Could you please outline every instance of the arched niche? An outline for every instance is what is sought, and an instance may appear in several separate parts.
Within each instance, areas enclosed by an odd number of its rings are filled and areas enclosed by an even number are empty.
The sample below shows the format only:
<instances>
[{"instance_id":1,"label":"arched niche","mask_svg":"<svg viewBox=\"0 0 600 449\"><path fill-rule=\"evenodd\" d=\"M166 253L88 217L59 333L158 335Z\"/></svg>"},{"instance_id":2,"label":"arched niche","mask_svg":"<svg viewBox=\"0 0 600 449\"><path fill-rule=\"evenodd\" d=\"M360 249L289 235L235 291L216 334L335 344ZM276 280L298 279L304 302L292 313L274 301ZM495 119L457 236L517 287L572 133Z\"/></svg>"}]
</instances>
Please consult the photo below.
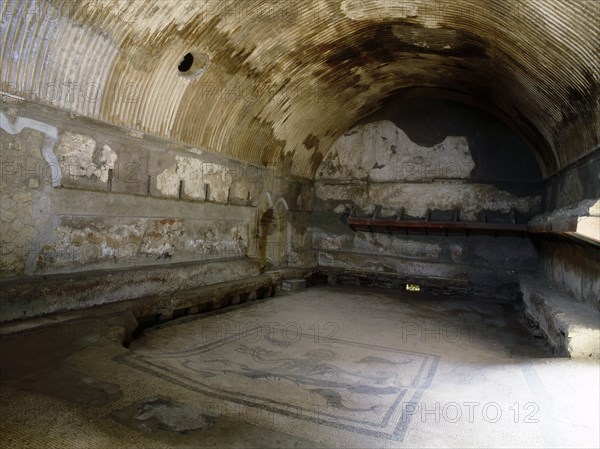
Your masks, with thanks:
<instances>
[{"instance_id":1,"label":"arched niche","mask_svg":"<svg viewBox=\"0 0 600 449\"><path fill-rule=\"evenodd\" d=\"M280 198L273 202L270 193L265 193L259 198L254 222L252 224L251 234L254 240L248 255L256 258L260 265L261 273L270 270L287 266L289 251L289 247L291 240L291 229L289 224L288 213L289 208L285 199Z\"/></svg>"}]
</instances>

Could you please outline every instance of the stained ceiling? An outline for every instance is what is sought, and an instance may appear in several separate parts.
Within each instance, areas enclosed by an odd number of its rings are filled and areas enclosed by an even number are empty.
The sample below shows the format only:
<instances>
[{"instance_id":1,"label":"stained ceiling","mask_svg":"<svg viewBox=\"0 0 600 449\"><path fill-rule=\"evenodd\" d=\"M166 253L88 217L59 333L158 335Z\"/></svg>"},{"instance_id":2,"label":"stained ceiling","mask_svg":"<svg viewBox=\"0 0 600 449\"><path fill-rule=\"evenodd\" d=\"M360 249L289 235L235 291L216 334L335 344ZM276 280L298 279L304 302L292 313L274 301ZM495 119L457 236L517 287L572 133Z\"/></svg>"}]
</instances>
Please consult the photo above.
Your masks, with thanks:
<instances>
[{"instance_id":1,"label":"stained ceiling","mask_svg":"<svg viewBox=\"0 0 600 449\"><path fill-rule=\"evenodd\" d=\"M328 149L343 132L402 92L424 89L480 106L495 113L520 133L536 154L545 177L598 148L600 131L600 66L599 59L600 9L596 0L472 0L432 1L366 0L220 1L112 0L27 2L2 2L1 89L4 93L69 110L76 114L190 145L254 164L274 167L294 175L312 177Z\"/></svg>"}]
</instances>

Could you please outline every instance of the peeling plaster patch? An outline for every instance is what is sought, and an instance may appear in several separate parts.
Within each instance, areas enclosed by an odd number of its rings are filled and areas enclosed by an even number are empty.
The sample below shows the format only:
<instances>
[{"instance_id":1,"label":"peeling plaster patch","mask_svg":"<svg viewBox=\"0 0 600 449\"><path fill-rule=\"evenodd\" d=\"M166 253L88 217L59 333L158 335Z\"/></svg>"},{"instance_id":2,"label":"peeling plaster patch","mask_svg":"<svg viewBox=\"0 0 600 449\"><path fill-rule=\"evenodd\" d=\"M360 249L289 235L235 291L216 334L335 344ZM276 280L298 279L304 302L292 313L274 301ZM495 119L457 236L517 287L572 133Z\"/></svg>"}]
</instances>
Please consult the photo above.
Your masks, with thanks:
<instances>
[{"instance_id":1,"label":"peeling plaster patch","mask_svg":"<svg viewBox=\"0 0 600 449\"><path fill-rule=\"evenodd\" d=\"M101 224L89 223L84 225L76 218L70 218L56 228L53 241L45 243L42 247L37 259L36 266L39 269L72 267L77 266L83 266L108 260L114 261L131 259L137 255L142 238L143 222L105 226Z\"/></svg>"},{"instance_id":2,"label":"peeling plaster patch","mask_svg":"<svg viewBox=\"0 0 600 449\"><path fill-rule=\"evenodd\" d=\"M390 121L386 120L359 126L339 138L330 150L318 171L319 177L329 179L369 178L375 181L387 182L394 181L431 181L437 178L449 179L468 179L475 166L466 138L461 136L449 136L442 142L432 147L423 147L411 141L405 132Z\"/></svg>"},{"instance_id":3,"label":"peeling plaster patch","mask_svg":"<svg viewBox=\"0 0 600 449\"><path fill-rule=\"evenodd\" d=\"M157 187L160 192L167 196L178 196L181 181L183 181L184 192L187 197L191 198L204 200L206 197L206 183L210 186L208 200L217 202L226 203L229 196L229 190L233 183L234 178L229 169L223 165L211 162L207 162L200 159L177 155L175 164L157 176Z\"/></svg>"},{"instance_id":4,"label":"peeling plaster patch","mask_svg":"<svg viewBox=\"0 0 600 449\"><path fill-rule=\"evenodd\" d=\"M341 10L347 17L353 20L381 20L382 18L391 19L402 19L418 17L419 4L415 2L400 2L396 0L344 0L341 4Z\"/></svg>"},{"instance_id":5,"label":"peeling plaster patch","mask_svg":"<svg viewBox=\"0 0 600 449\"><path fill-rule=\"evenodd\" d=\"M585 200L574 206L556 209L550 212L538 215L529 221L530 226L538 228L542 228L550 230L555 229L562 229L575 219L576 220L589 217L596 218L600 217L600 200Z\"/></svg>"},{"instance_id":6,"label":"peeling plaster patch","mask_svg":"<svg viewBox=\"0 0 600 449\"><path fill-rule=\"evenodd\" d=\"M460 209L461 220L477 220L477 215L479 211L485 210L509 213L514 209L526 215L541 210L541 200L540 196L516 197L491 185L479 184L444 184L433 183L429 184L400 184L392 186L384 185L370 186L370 204L384 204L399 210L404 207L407 215L418 217L424 217L428 209L452 210Z\"/></svg>"},{"instance_id":7,"label":"peeling plaster patch","mask_svg":"<svg viewBox=\"0 0 600 449\"><path fill-rule=\"evenodd\" d=\"M46 135L43 148L43 155L51 170L52 176L52 186L56 187L60 186L61 176L61 169L56 156L53 150L58 137L58 132L57 128L42 122L27 118L21 117L17 117L13 124L3 112L0 112L0 127L6 132L13 135L18 134L25 128L30 128L41 132Z\"/></svg>"},{"instance_id":8,"label":"peeling plaster patch","mask_svg":"<svg viewBox=\"0 0 600 449\"><path fill-rule=\"evenodd\" d=\"M171 24L175 29L180 31L186 28L197 16L204 15L208 18L212 17L220 12L222 8L214 8L218 11L213 12L212 8L207 8L206 2L173 2L173 6L169 8L161 8L154 6L154 11L146 11L143 3L130 2L116 3L121 7L115 7L115 0L96 0L86 5L90 15L97 9L101 11L105 11L114 17L111 19L116 22L124 21L135 30L135 34L141 37L155 33L159 30L163 29L166 23Z\"/></svg>"},{"instance_id":9,"label":"peeling plaster patch","mask_svg":"<svg viewBox=\"0 0 600 449\"><path fill-rule=\"evenodd\" d=\"M240 257L247 253L247 243L244 239L244 234L238 227L233 227L228 236L225 230L209 228L200 231L200 238L192 239L186 239L185 244L185 249L199 253L206 257L210 256L231 257Z\"/></svg>"},{"instance_id":10,"label":"peeling plaster patch","mask_svg":"<svg viewBox=\"0 0 600 449\"><path fill-rule=\"evenodd\" d=\"M62 136L57 151L57 155L59 159L62 172L71 179L86 178L91 179L95 178L107 183L110 169L114 169L117 156L115 152L106 144L100 149L96 147L96 141L88 136L69 132L65 132Z\"/></svg>"},{"instance_id":11,"label":"peeling plaster patch","mask_svg":"<svg viewBox=\"0 0 600 449\"><path fill-rule=\"evenodd\" d=\"M196 199L205 199L205 184L204 179L205 163L198 159L179 156L176 156L176 175L179 180L184 181L184 191L187 196Z\"/></svg>"},{"instance_id":12,"label":"peeling plaster patch","mask_svg":"<svg viewBox=\"0 0 600 449\"><path fill-rule=\"evenodd\" d=\"M362 232L357 232L355 237L354 244L354 248L361 250L370 250L370 251L383 253L390 247L391 243L391 239L389 236L382 234L381 235L375 234L366 234Z\"/></svg>"},{"instance_id":13,"label":"peeling plaster patch","mask_svg":"<svg viewBox=\"0 0 600 449\"><path fill-rule=\"evenodd\" d=\"M430 48L434 50L439 51L456 47L459 42L459 34L456 30L450 29L437 29L435 30L395 25L391 27L394 36L403 42L422 48Z\"/></svg>"},{"instance_id":14,"label":"peeling plaster patch","mask_svg":"<svg viewBox=\"0 0 600 449\"><path fill-rule=\"evenodd\" d=\"M352 204L350 203L344 203L346 204L341 204L334 208L333 212L337 214L347 213L351 211L352 207Z\"/></svg>"},{"instance_id":15,"label":"peeling plaster patch","mask_svg":"<svg viewBox=\"0 0 600 449\"><path fill-rule=\"evenodd\" d=\"M100 160L100 173L98 177L104 182L108 182L108 173L110 169L114 169L117 158L116 154L109 146L105 144L102 149Z\"/></svg>"},{"instance_id":16,"label":"peeling plaster patch","mask_svg":"<svg viewBox=\"0 0 600 449\"><path fill-rule=\"evenodd\" d=\"M385 18L386 20L411 19L415 19L419 20L421 24L428 28L435 28L439 26L438 24L444 8L442 6L428 5L421 2L412 1L384 0L344 0L341 4L341 10L343 14L351 20L362 21L380 21Z\"/></svg>"},{"instance_id":17,"label":"peeling plaster patch","mask_svg":"<svg viewBox=\"0 0 600 449\"><path fill-rule=\"evenodd\" d=\"M409 259L433 261L437 261L441 259L443 248L439 243L432 243L401 239L395 236L383 234L373 234L361 232L357 232L351 246L352 250L360 253L371 254L378 254ZM330 250L334 248L321 248L325 250Z\"/></svg>"},{"instance_id":18,"label":"peeling plaster patch","mask_svg":"<svg viewBox=\"0 0 600 449\"><path fill-rule=\"evenodd\" d=\"M228 202L229 190L234 181L235 172L232 174L229 168L222 164L210 163L204 163L203 165L202 180L203 184L208 184L210 187L209 196L208 200L222 203Z\"/></svg>"},{"instance_id":19,"label":"peeling plaster patch","mask_svg":"<svg viewBox=\"0 0 600 449\"><path fill-rule=\"evenodd\" d=\"M477 220L478 213L484 210L509 213L514 209L526 215L541 212L541 196L516 197L491 185L456 182L448 183L436 183L373 183L369 185L368 193L356 194L356 190L366 190L366 183L350 188L347 184L333 185L318 182L316 194L317 199L324 204L331 202L344 204L350 202L357 206L361 214L367 216L373 213L377 205L385 206L387 215L398 215L403 209L405 216L418 217L424 218L428 209L449 211L460 209L460 220Z\"/></svg>"},{"instance_id":20,"label":"peeling plaster patch","mask_svg":"<svg viewBox=\"0 0 600 449\"><path fill-rule=\"evenodd\" d=\"M157 176L157 189L163 194L167 196L177 196L180 184L180 180L177 174L177 165L175 165L165 170Z\"/></svg>"},{"instance_id":21,"label":"peeling plaster patch","mask_svg":"<svg viewBox=\"0 0 600 449\"><path fill-rule=\"evenodd\" d=\"M329 235L323 235L320 241L320 249L325 250L341 250L343 246L343 237L339 236Z\"/></svg>"},{"instance_id":22,"label":"peeling plaster patch","mask_svg":"<svg viewBox=\"0 0 600 449\"><path fill-rule=\"evenodd\" d=\"M202 220L134 218L75 216L61 217L55 228L50 231L48 238L41 242L41 250L35 261L35 268L41 272L54 272L66 269L81 269L93 266L102 267L117 264L129 265L154 263L158 260L184 261L243 257L248 251L248 230L236 223L216 221L207 222Z\"/></svg>"},{"instance_id":23,"label":"peeling plaster patch","mask_svg":"<svg viewBox=\"0 0 600 449\"><path fill-rule=\"evenodd\" d=\"M152 222L144 234L143 238L143 242L140 248L140 254L147 256L155 257L158 259L171 259L175 254L175 250L179 245L181 236L185 233L185 225L182 220L168 219L164 219L157 222Z\"/></svg>"}]
</instances>

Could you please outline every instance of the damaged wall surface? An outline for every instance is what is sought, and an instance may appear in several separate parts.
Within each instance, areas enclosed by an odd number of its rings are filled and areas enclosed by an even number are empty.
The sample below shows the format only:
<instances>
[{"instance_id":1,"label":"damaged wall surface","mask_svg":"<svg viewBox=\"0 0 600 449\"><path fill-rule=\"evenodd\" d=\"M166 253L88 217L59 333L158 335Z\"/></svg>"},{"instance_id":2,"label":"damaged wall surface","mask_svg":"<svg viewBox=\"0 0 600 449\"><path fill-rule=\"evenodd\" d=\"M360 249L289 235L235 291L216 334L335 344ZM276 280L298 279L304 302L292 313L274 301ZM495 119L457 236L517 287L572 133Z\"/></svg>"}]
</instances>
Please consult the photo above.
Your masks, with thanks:
<instances>
[{"instance_id":1,"label":"damaged wall surface","mask_svg":"<svg viewBox=\"0 0 600 449\"><path fill-rule=\"evenodd\" d=\"M1 223L2 249L1 269L4 276L46 274L185 262L206 262L219 259L240 259L256 253L259 242L257 207L267 197L272 209L278 198L290 210L288 219L308 213L312 205L312 185L304 179L289 180L265 169L211 155L199 150L136 137L114 128L90 125L84 122L26 108L7 108L1 111L2 181ZM273 266L287 265L291 248L303 250L306 226L267 245L263 258L275 259ZM48 138L47 130L51 130L55 138L49 149L44 146ZM303 261L303 255L294 255L289 260ZM25 127L15 128L15 123L26 123ZM51 152L52 158L44 157L44 151ZM279 255L285 249L285 261Z\"/></svg>"},{"instance_id":2,"label":"damaged wall surface","mask_svg":"<svg viewBox=\"0 0 600 449\"><path fill-rule=\"evenodd\" d=\"M347 132L335 143L319 168L316 181L316 205L314 246L319 249L319 263L324 266L366 272L398 274L404 278L428 282L432 279L447 280L448 284L498 297L507 297L515 292L509 287L516 283L516 271L537 271L537 255L528 239L506 237L423 235L406 235L354 232L346 226L345 219L351 213L370 217L375 211L381 216L420 220L501 221L511 216L523 224L541 211L542 179L534 157L512 132L492 117L474 109L444 100L412 99L379 112Z\"/></svg>"}]
</instances>

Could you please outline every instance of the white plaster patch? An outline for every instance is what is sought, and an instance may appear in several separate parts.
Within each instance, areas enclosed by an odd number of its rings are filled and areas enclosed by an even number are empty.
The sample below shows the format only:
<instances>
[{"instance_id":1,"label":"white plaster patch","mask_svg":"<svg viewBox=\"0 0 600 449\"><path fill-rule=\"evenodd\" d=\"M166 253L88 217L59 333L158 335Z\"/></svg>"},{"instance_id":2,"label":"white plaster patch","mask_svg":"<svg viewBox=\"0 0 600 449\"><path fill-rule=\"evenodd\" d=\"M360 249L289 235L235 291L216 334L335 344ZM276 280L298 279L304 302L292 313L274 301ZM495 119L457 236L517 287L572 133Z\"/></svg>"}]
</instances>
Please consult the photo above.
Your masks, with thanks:
<instances>
[{"instance_id":1,"label":"white plaster patch","mask_svg":"<svg viewBox=\"0 0 600 449\"><path fill-rule=\"evenodd\" d=\"M203 177L204 165L202 161L198 159L179 156L176 156L176 174L179 180L183 180L184 184L185 194L195 199L205 199L205 189Z\"/></svg>"},{"instance_id":2,"label":"white plaster patch","mask_svg":"<svg viewBox=\"0 0 600 449\"><path fill-rule=\"evenodd\" d=\"M108 182L108 174L110 169L114 169L116 160L117 160L117 155L106 143L103 147L100 158L99 167L99 173L96 175L104 182Z\"/></svg>"},{"instance_id":3,"label":"white plaster patch","mask_svg":"<svg viewBox=\"0 0 600 449\"><path fill-rule=\"evenodd\" d=\"M440 29L434 31L422 28L414 27L409 27L401 25L392 25L392 31L394 36L403 42L422 48L431 48L437 50L449 49L453 46L456 46L459 40L459 35L456 30Z\"/></svg>"},{"instance_id":4,"label":"white plaster patch","mask_svg":"<svg viewBox=\"0 0 600 449\"><path fill-rule=\"evenodd\" d=\"M376 181L386 182L397 181L430 181L436 179L468 179L475 166L466 138L461 136L449 136L442 142L432 147L424 147L412 142L405 132L390 121L386 120L359 126L339 138L328 153L318 172L321 178L332 179L344 179L369 178Z\"/></svg>"},{"instance_id":5,"label":"white plaster patch","mask_svg":"<svg viewBox=\"0 0 600 449\"><path fill-rule=\"evenodd\" d=\"M352 207L352 205L351 203L347 203L345 204L341 204L337 206L334 210L334 213L339 214L345 213L350 211Z\"/></svg>"},{"instance_id":6,"label":"white plaster patch","mask_svg":"<svg viewBox=\"0 0 600 449\"><path fill-rule=\"evenodd\" d=\"M13 124L4 113L0 111L0 127L6 132L13 135L18 134L25 128L33 129L45 134L46 138L44 142L43 155L51 170L52 176L52 186L56 187L60 186L61 176L62 178L61 168L57 158L53 151L58 138L58 132L57 128L42 122L18 116Z\"/></svg>"},{"instance_id":7,"label":"white plaster patch","mask_svg":"<svg viewBox=\"0 0 600 449\"><path fill-rule=\"evenodd\" d=\"M178 30L182 30L192 20L200 15L206 15L212 11L207 2L186 1L182 2L164 2L164 5L154 6L154 11L150 9L153 5L150 3L131 1L95 0L86 6L91 11L97 10L108 13L113 16L112 20L125 22L131 27L135 29L137 35L141 35L154 33L161 29L167 23L176 25ZM221 8L215 7L215 14L221 11ZM219 5L215 2L215 6Z\"/></svg>"},{"instance_id":8,"label":"white plaster patch","mask_svg":"<svg viewBox=\"0 0 600 449\"><path fill-rule=\"evenodd\" d=\"M112 247L107 246L106 242L103 241L101 244L101 255L103 258L107 258L107 257L111 258L116 256L117 255L117 251Z\"/></svg>"},{"instance_id":9,"label":"white plaster patch","mask_svg":"<svg viewBox=\"0 0 600 449\"><path fill-rule=\"evenodd\" d=\"M344 0L341 4L341 10L347 17L353 20L394 19L398 19L413 18L418 16L419 3L415 2L400 2L396 0Z\"/></svg>"},{"instance_id":10,"label":"white plaster patch","mask_svg":"<svg viewBox=\"0 0 600 449\"><path fill-rule=\"evenodd\" d=\"M541 206L541 196L517 197L492 185L457 182L441 183L374 183L369 186L368 193L357 195L346 184L336 185L328 185L320 181L317 185L316 194L318 199L324 201L332 200L351 201L359 208L360 215L370 215L375 209L375 205L386 205L386 215L398 215L403 209L405 216L419 217L424 218L428 209L453 210L460 209L460 220L477 220L477 213L483 210L491 210L509 214L514 209L525 214L540 212Z\"/></svg>"},{"instance_id":11,"label":"white plaster patch","mask_svg":"<svg viewBox=\"0 0 600 449\"><path fill-rule=\"evenodd\" d=\"M229 189L233 183L233 177L228 168L222 165L211 162L206 162L197 158L187 157L177 155L175 164L158 175L157 180L157 188L163 194L169 196L174 196L178 195L180 183L182 180L185 196L195 199L205 199L206 195L206 189L205 184L209 184L209 200L219 202L227 202L229 194Z\"/></svg>"},{"instance_id":12,"label":"white plaster patch","mask_svg":"<svg viewBox=\"0 0 600 449\"><path fill-rule=\"evenodd\" d=\"M65 132L62 136L57 151L57 156L59 159L62 172L71 179L84 178L97 178L103 182L108 182L109 169L114 169L117 158L116 154L108 145L104 145L95 158L96 148L96 141L92 138L85 135L69 132Z\"/></svg>"},{"instance_id":13,"label":"white plaster patch","mask_svg":"<svg viewBox=\"0 0 600 449\"><path fill-rule=\"evenodd\" d=\"M433 8L421 2L411 1L385 0L344 0L341 4L341 10L345 16L352 20L361 21L404 19L419 19L423 25L429 28L434 28L438 26L440 15L440 8Z\"/></svg>"},{"instance_id":14,"label":"white plaster patch","mask_svg":"<svg viewBox=\"0 0 600 449\"><path fill-rule=\"evenodd\" d=\"M165 170L157 176L157 189L163 194L169 196L176 196L178 193L180 182L180 180L177 174L177 166L175 165Z\"/></svg>"},{"instance_id":15,"label":"white plaster patch","mask_svg":"<svg viewBox=\"0 0 600 449\"><path fill-rule=\"evenodd\" d=\"M419 217L424 217L428 209L434 209L449 210L460 209L460 220L476 220L478 212L482 210L492 210L508 214L513 209L526 213L539 210L541 201L540 196L516 197L491 185L479 184L447 184L442 187L438 183L416 184L399 184L391 186L383 184L371 186L369 204L385 204L398 210L404 208L407 215Z\"/></svg>"}]
</instances>

